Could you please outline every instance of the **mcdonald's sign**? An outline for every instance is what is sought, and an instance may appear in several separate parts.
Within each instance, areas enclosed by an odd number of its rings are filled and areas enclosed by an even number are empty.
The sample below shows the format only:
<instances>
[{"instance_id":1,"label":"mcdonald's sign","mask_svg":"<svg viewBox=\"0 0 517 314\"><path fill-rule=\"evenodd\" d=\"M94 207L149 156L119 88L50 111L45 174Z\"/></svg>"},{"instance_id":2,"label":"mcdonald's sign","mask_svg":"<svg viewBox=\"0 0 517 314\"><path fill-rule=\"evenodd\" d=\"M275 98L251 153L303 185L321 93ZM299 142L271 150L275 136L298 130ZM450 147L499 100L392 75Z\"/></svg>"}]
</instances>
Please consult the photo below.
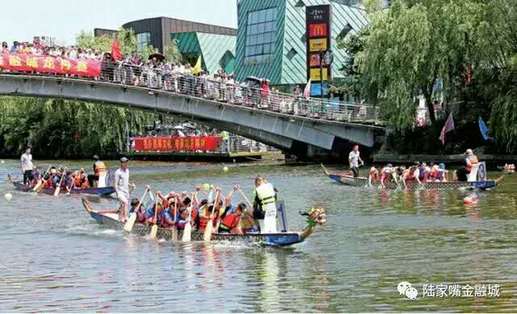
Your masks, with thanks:
<instances>
[{"instance_id":1,"label":"mcdonald's sign","mask_svg":"<svg viewBox=\"0 0 517 314\"><path fill-rule=\"evenodd\" d=\"M313 85L321 84L323 82L331 80L331 65L321 60L324 53L331 49L331 5L318 5L316 6L306 6L306 32L307 36L306 45L306 51L307 81L312 80Z\"/></svg>"}]
</instances>

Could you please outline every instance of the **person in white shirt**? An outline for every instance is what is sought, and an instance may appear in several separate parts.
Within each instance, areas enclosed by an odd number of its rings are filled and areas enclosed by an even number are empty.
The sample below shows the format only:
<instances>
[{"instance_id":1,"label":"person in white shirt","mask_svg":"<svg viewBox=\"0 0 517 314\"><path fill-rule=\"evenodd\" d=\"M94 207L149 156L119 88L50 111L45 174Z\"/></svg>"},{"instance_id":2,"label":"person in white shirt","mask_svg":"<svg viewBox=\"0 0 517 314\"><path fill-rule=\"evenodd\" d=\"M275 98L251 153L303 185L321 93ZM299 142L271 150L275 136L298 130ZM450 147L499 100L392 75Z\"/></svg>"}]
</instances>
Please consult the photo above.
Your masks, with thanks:
<instances>
[{"instance_id":1,"label":"person in white shirt","mask_svg":"<svg viewBox=\"0 0 517 314\"><path fill-rule=\"evenodd\" d=\"M25 185L30 184L33 178L32 173L34 167L32 161L31 147L28 147L25 152L21 157L20 159L21 163L21 168L23 175L23 181Z\"/></svg>"},{"instance_id":2,"label":"person in white shirt","mask_svg":"<svg viewBox=\"0 0 517 314\"><path fill-rule=\"evenodd\" d=\"M361 165L364 165L364 161L361 159L358 145L354 145L352 150L349 154L349 165L354 177L358 177L359 175L359 163L361 163Z\"/></svg>"},{"instance_id":3,"label":"person in white shirt","mask_svg":"<svg viewBox=\"0 0 517 314\"><path fill-rule=\"evenodd\" d=\"M128 160L125 156L120 159L121 164L120 168L116 170L114 177L114 187L116 191L117 197L121 204L119 214L119 218L121 222L125 222L127 219L130 198L129 183L129 177Z\"/></svg>"}]
</instances>

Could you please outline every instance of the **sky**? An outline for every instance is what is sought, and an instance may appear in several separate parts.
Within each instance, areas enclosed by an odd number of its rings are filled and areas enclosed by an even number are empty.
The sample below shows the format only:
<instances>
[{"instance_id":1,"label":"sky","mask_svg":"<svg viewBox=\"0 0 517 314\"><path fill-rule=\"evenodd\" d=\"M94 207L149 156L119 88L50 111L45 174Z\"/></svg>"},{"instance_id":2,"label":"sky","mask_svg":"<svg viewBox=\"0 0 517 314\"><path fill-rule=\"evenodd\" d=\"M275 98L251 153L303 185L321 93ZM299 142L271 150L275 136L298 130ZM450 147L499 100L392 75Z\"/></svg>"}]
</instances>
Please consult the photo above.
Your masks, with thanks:
<instances>
[{"instance_id":1,"label":"sky","mask_svg":"<svg viewBox=\"0 0 517 314\"><path fill-rule=\"evenodd\" d=\"M237 0L101 0L19 0L2 2L2 18L0 18L0 41L7 41L10 45L14 41L32 41L33 36L51 36L56 38L56 42L60 44L74 44L76 35L83 30L93 32L94 28L118 29L124 23L135 20L152 17L164 16L237 28Z\"/></svg>"}]
</instances>

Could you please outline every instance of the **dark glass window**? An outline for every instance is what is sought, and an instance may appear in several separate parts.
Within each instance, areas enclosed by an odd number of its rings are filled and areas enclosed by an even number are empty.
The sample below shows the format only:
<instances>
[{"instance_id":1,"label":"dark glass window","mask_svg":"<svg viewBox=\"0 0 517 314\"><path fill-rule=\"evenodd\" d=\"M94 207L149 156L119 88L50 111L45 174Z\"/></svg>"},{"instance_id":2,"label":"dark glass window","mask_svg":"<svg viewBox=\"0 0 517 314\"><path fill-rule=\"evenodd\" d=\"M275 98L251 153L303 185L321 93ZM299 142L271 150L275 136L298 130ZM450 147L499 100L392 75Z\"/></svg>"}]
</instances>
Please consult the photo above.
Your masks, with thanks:
<instances>
[{"instance_id":1,"label":"dark glass window","mask_svg":"<svg viewBox=\"0 0 517 314\"><path fill-rule=\"evenodd\" d=\"M245 52L247 61L256 61L263 60L267 57L269 57L273 54L276 37L276 27L277 7L254 11L248 13L246 37L246 48Z\"/></svg>"}]
</instances>

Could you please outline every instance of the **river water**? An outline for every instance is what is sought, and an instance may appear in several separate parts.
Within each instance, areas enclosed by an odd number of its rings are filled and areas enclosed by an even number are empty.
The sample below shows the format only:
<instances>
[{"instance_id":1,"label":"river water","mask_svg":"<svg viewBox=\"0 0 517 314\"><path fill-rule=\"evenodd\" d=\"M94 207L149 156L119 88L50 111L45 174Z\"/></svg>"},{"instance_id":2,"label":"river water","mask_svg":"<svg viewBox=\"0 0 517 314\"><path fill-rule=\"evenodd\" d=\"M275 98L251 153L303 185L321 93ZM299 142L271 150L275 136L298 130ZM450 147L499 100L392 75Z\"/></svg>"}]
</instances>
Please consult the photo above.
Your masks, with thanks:
<instances>
[{"instance_id":1,"label":"river water","mask_svg":"<svg viewBox=\"0 0 517 314\"><path fill-rule=\"evenodd\" d=\"M104 312L137 311L209 312L350 311L517 311L517 197L515 193L517 175L509 175L496 190L482 193L478 205L465 207L463 199L467 192L451 191L386 192L337 185L324 176L317 166L267 166L231 165L229 173L223 173L221 165L189 164L138 164L132 171L132 179L138 186L136 194L140 194L147 183L163 191L191 190L196 184L215 183L227 190L237 182L250 194L253 177L260 172L273 182L286 202L290 229L302 228L305 220L296 212L314 206L327 208L328 223L317 230L306 242L291 248L265 248L232 243L196 243L182 244L155 241L99 227L84 211L77 196L54 197L15 192L5 179L8 172L16 172L17 162L7 161L0 165L0 194L13 193L12 201L0 200L0 311L100 311ZM463 288L465 296L432 297L433 285ZM410 300L396 290L400 281L409 281L418 292L417 300ZM107 199L94 204L98 208L107 208L115 204ZM476 286L481 296L469 296L468 289ZM77 167L90 165L71 163Z\"/></svg>"}]
</instances>

